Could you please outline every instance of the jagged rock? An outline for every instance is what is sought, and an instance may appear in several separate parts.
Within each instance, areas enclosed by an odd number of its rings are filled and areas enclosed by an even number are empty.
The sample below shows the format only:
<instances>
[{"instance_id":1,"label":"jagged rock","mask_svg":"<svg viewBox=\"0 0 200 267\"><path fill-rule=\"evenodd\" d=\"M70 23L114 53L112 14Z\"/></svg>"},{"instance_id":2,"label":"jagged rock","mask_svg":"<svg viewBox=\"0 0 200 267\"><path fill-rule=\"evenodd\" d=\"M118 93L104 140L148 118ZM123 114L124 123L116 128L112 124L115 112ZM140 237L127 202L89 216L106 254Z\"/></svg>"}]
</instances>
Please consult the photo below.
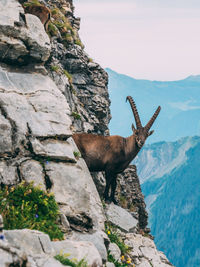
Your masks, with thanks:
<instances>
[{"instance_id":1,"label":"jagged rock","mask_svg":"<svg viewBox=\"0 0 200 267\"><path fill-rule=\"evenodd\" d=\"M60 252L69 254L69 258L71 259L75 258L79 261L83 259L85 259L85 260L89 266L98 266L96 267L102 266L102 260L100 255L98 251L94 245L90 242L82 241L76 242L78 241L73 241L63 240L65 241L60 241L52 242L52 245L56 254L60 254Z\"/></svg>"},{"instance_id":2,"label":"jagged rock","mask_svg":"<svg viewBox=\"0 0 200 267\"><path fill-rule=\"evenodd\" d=\"M152 239L143 236L138 234L128 233L126 236L125 240L125 244L132 248L129 252L129 254L134 260L137 264L136 266L144 267L149 266L155 266L168 267L173 265L171 264L163 253L157 250L155 245Z\"/></svg>"},{"instance_id":3,"label":"jagged rock","mask_svg":"<svg viewBox=\"0 0 200 267\"><path fill-rule=\"evenodd\" d=\"M115 260L119 261L121 256L121 252L118 246L114 243L110 243L108 249L111 255L112 255Z\"/></svg>"},{"instance_id":4,"label":"jagged rock","mask_svg":"<svg viewBox=\"0 0 200 267\"><path fill-rule=\"evenodd\" d=\"M146 209L146 205L144 199L144 197L141 190L139 179L137 175L136 165L129 165L128 167L122 174L118 175L118 180L116 194L116 198L119 202L122 207L131 211L133 216L137 219L139 220L139 225L140 229L143 229L148 232L148 229L146 229L148 222L148 215Z\"/></svg>"},{"instance_id":5,"label":"jagged rock","mask_svg":"<svg viewBox=\"0 0 200 267\"><path fill-rule=\"evenodd\" d=\"M105 233L101 231L98 231L91 234L88 234L76 233L76 231L70 239L71 240L84 241L88 241L94 244L98 251L101 256L103 262L105 263L107 259L107 252L105 244L107 237Z\"/></svg>"},{"instance_id":6,"label":"jagged rock","mask_svg":"<svg viewBox=\"0 0 200 267\"><path fill-rule=\"evenodd\" d=\"M127 232L135 232L138 222L131 214L124 209L112 203L113 204L106 205L106 213L108 221L120 228L122 231Z\"/></svg>"},{"instance_id":7,"label":"jagged rock","mask_svg":"<svg viewBox=\"0 0 200 267\"><path fill-rule=\"evenodd\" d=\"M36 16L29 14L24 14L24 10L17 0L5 0L0 2L0 59L5 62L20 63L26 63L31 60L38 62L45 62L49 58L50 52L51 47L49 38L44 29L44 27L41 22Z\"/></svg>"}]
</instances>

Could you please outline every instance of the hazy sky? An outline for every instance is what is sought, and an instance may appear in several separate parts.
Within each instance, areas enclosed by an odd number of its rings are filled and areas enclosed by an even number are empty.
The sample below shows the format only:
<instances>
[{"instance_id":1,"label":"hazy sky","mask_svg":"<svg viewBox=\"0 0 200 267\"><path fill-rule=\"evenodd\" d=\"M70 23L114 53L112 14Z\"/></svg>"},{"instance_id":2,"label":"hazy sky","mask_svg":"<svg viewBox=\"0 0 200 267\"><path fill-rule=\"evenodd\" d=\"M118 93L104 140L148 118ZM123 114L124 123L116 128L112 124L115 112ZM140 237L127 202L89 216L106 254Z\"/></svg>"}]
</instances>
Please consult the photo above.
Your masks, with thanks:
<instances>
[{"instance_id":1,"label":"hazy sky","mask_svg":"<svg viewBox=\"0 0 200 267\"><path fill-rule=\"evenodd\" d=\"M118 72L129 75L136 78L141 78L153 80L176 80L184 78L190 75L195 75L200 74L200 0L74 0L75 10L75 15L81 17L81 24L80 35L86 51L96 62L100 63L102 67L109 67Z\"/></svg>"}]
</instances>

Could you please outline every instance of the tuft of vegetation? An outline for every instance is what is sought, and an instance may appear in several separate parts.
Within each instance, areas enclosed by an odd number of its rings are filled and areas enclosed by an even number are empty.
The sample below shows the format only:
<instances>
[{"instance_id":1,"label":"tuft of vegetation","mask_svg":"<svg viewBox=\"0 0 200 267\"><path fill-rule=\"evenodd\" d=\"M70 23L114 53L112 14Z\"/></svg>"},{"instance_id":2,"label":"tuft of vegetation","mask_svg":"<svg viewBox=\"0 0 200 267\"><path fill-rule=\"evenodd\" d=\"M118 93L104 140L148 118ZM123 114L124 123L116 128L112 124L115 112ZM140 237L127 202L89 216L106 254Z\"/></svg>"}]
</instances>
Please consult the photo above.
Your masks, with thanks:
<instances>
[{"instance_id":1,"label":"tuft of vegetation","mask_svg":"<svg viewBox=\"0 0 200 267\"><path fill-rule=\"evenodd\" d=\"M50 36L51 37L55 36L59 36L59 31L55 25L51 22L49 22L48 27L48 33Z\"/></svg>"},{"instance_id":2,"label":"tuft of vegetation","mask_svg":"<svg viewBox=\"0 0 200 267\"><path fill-rule=\"evenodd\" d=\"M32 183L27 183L23 181L23 182L15 186L7 188L7 186L1 189L0 190L0 214L2 214L4 221L4 228L12 230L13 229L23 229L25 228L38 230L43 232L49 235L52 240L56 239L63 240L63 234L60 229L56 222L58 218L59 214L59 209L54 196L52 193L48 193L42 190L41 190L39 186L34 187Z\"/></svg>"},{"instance_id":3,"label":"tuft of vegetation","mask_svg":"<svg viewBox=\"0 0 200 267\"><path fill-rule=\"evenodd\" d=\"M24 8L25 7L33 5L36 5L41 6L42 4L37 0L30 0L24 3L23 4Z\"/></svg>"},{"instance_id":4,"label":"tuft of vegetation","mask_svg":"<svg viewBox=\"0 0 200 267\"><path fill-rule=\"evenodd\" d=\"M105 226L105 230L108 235L111 242L114 243L120 248L121 252L122 255L126 255L130 249L123 241L120 236L117 232L116 228L111 225L110 223L106 222Z\"/></svg>"},{"instance_id":5,"label":"tuft of vegetation","mask_svg":"<svg viewBox=\"0 0 200 267\"><path fill-rule=\"evenodd\" d=\"M73 153L76 159L82 158L81 157L81 153L78 151L74 151Z\"/></svg>"},{"instance_id":6,"label":"tuft of vegetation","mask_svg":"<svg viewBox=\"0 0 200 267\"><path fill-rule=\"evenodd\" d=\"M72 76L67 70L63 70L63 72L68 79L69 83L72 84Z\"/></svg>"},{"instance_id":7,"label":"tuft of vegetation","mask_svg":"<svg viewBox=\"0 0 200 267\"><path fill-rule=\"evenodd\" d=\"M81 118L80 114L76 112L72 112L71 116L72 115L76 120L81 120Z\"/></svg>"},{"instance_id":8,"label":"tuft of vegetation","mask_svg":"<svg viewBox=\"0 0 200 267\"><path fill-rule=\"evenodd\" d=\"M57 65L51 65L50 67L51 71L53 71L57 73L59 73L61 70L59 66Z\"/></svg>"},{"instance_id":9,"label":"tuft of vegetation","mask_svg":"<svg viewBox=\"0 0 200 267\"><path fill-rule=\"evenodd\" d=\"M84 46L80 39L76 39L74 43L77 45L79 45L83 50L84 48Z\"/></svg>"},{"instance_id":10,"label":"tuft of vegetation","mask_svg":"<svg viewBox=\"0 0 200 267\"><path fill-rule=\"evenodd\" d=\"M75 258L73 261L68 258L66 258L70 255L68 254L58 254L60 255L56 255L54 258L62 263L63 265L75 267L88 267L88 265L86 261L85 260L85 259L80 260L79 263Z\"/></svg>"}]
</instances>

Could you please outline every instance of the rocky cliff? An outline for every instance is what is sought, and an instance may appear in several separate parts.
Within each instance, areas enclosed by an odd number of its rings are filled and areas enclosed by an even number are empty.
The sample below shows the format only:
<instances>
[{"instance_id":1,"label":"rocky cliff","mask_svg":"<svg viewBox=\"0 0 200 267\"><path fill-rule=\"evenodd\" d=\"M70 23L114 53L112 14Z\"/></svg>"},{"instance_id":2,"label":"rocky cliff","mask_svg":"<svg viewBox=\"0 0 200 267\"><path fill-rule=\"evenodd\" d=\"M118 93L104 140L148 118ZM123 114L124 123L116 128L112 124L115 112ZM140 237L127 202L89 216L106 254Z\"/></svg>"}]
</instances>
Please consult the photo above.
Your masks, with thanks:
<instances>
[{"instance_id":1,"label":"rocky cliff","mask_svg":"<svg viewBox=\"0 0 200 267\"><path fill-rule=\"evenodd\" d=\"M147 236L147 216L144 203L135 169L132 167L122 176L118 191L118 199L126 209L113 205L102 205L100 197L105 182L102 174L94 174L94 178L98 191L84 161L81 157L76 146L71 137L74 132L91 132L105 135L109 134L108 125L110 118L109 99L107 87L108 77L106 72L86 54L78 34L80 19L74 17L72 1L68 0L31 1L3 0L0 4L0 180L1 188L10 188L22 182L33 182L49 193L53 193L60 210L60 217L59 224L65 234L65 241L51 241L48 235L34 230L5 230L0 242L0 259L2 266L64 266L53 257L62 251L78 261L85 259L89 266L100 266L104 264L111 265L110 261L123 266L134 264L138 266L169 266L170 264L164 255L157 251L152 239ZM38 16L25 13L23 6L27 5L40 5L41 3L51 9L51 19L46 33ZM125 254L119 244L123 244L126 249ZM121 242L116 246L116 240L116 235ZM128 200L125 204L124 197Z\"/></svg>"}]
</instances>

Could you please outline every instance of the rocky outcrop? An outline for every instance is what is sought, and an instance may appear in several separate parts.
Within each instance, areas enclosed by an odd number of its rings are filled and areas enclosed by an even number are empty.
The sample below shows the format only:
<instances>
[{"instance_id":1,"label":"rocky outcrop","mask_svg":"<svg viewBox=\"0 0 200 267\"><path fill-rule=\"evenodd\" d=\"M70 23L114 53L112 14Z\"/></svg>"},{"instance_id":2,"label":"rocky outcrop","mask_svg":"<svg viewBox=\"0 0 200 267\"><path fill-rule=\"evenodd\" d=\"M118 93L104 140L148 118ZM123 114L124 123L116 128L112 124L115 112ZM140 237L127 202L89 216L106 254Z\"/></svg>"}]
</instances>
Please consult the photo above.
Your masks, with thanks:
<instances>
[{"instance_id":1,"label":"rocky outcrop","mask_svg":"<svg viewBox=\"0 0 200 267\"><path fill-rule=\"evenodd\" d=\"M147 233L150 230L146 228L148 223L148 215L146 209L146 205L144 201L144 197L141 191L140 182L138 177L137 174L136 166L134 165L130 165L122 174L118 175L117 197L118 200L121 206L131 211L132 215L139 221L139 228L146 231Z\"/></svg>"},{"instance_id":2,"label":"rocky outcrop","mask_svg":"<svg viewBox=\"0 0 200 267\"><path fill-rule=\"evenodd\" d=\"M120 178L120 191L128 194L128 199L135 207L132 214L122 208L113 205L107 206L107 212L105 213L98 193L88 169L77 148L72 138L73 132L91 132L105 135L109 134L108 125L110 119L109 100L107 87L108 77L105 71L86 54L79 39L78 32L80 20L74 17L72 1L65 0L59 1L55 0L43 1L52 11L52 19L49 29L48 36L41 22L36 16L24 13L23 8L17 0L4 0L0 4L0 127L0 186L13 186L22 181L33 182L43 189L53 193L61 211L60 222L65 233L65 240L51 242L48 236L37 231L25 230L4 231L3 239L0 243L0 256L4 265L41 267L62 266L53 257L62 250L80 260L85 258L90 266L100 266L107 261L108 252L109 248L115 257L120 261L119 249L116 244L111 243L105 231L104 223L106 219L121 229L120 234L126 238L126 234L133 234L146 227L145 214L145 208L134 166ZM128 180L128 190L123 179ZM133 254L132 260L137 263ZM131 209L127 205L125 209Z\"/></svg>"}]
</instances>

